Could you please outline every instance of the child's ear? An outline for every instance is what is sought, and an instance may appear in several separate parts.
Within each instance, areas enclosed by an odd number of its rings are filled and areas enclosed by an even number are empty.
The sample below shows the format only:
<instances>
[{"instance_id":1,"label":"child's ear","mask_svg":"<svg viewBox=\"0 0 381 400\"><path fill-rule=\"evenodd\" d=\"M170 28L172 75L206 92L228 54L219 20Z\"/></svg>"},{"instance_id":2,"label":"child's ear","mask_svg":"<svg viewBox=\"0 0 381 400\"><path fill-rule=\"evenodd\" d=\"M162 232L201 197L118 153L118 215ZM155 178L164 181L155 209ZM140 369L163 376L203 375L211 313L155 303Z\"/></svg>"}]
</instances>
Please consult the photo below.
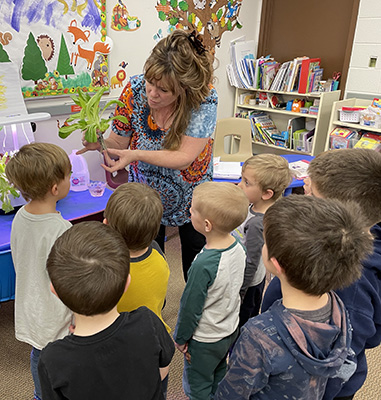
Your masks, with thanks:
<instances>
[{"instance_id":1,"label":"child's ear","mask_svg":"<svg viewBox=\"0 0 381 400\"><path fill-rule=\"evenodd\" d=\"M127 280L125 286L124 292L126 292L131 282L131 275L129 274L127 278Z\"/></svg>"},{"instance_id":2,"label":"child's ear","mask_svg":"<svg viewBox=\"0 0 381 400\"><path fill-rule=\"evenodd\" d=\"M270 200L274 195L274 194L273 190L269 189L268 189L264 191L263 190L262 196L262 200Z\"/></svg>"},{"instance_id":3,"label":"child's ear","mask_svg":"<svg viewBox=\"0 0 381 400\"><path fill-rule=\"evenodd\" d=\"M284 270L279 263L275 257L271 257L270 260L274 266L274 267L276 270L278 275L280 275L284 273Z\"/></svg>"},{"instance_id":4,"label":"child's ear","mask_svg":"<svg viewBox=\"0 0 381 400\"><path fill-rule=\"evenodd\" d=\"M212 225L211 221L210 221L207 219L206 218L204 222L205 226L205 232L207 232L207 233L211 231L213 226Z\"/></svg>"},{"instance_id":5,"label":"child's ear","mask_svg":"<svg viewBox=\"0 0 381 400\"><path fill-rule=\"evenodd\" d=\"M103 224L108 225L108 221L107 218L104 218L103 220Z\"/></svg>"},{"instance_id":6,"label":"child's ear","mask_svg":"<svg viewBox=\"0 0 381 400\"><path fill-rule=\"evenodd\" d=\"M58 194L58 184L54 184L51 189L51 192L53 196L57 196Z\"/></svg>"},{"instance_id":7,"label":"child's ear","mask_svg":"<svg viewBox=\"0 0 381 400\"><path fill-rule=\"evenodd\" d=\"M50 290L54 295L58 297L58 296L52 283L50 281Z\"/></svg>"}]
</instances>

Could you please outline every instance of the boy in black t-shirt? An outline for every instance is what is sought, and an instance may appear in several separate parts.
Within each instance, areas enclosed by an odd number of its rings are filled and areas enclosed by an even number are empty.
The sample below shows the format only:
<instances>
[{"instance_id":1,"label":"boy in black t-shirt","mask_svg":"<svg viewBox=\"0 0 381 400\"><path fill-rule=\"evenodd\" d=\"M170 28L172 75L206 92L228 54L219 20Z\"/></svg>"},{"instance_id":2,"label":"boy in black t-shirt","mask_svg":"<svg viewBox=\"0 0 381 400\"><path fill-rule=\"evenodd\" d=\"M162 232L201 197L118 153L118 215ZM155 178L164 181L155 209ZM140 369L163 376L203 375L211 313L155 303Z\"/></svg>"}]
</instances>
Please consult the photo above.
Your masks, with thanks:
<instances>
[{"instance_id":1,"label":"boy in black t-shirt","mask_svg":"<svg viewBox=\"0 0 381 400\"><path fill-rule=\"evenodd\" d=\"M164 325L156 315L144 306L130 313L117 313L117 303L130 283L129 268L129 251L122 236L107 225L92 221L75 225L58 238L53 247L48 258L47 265L52 290L75 315L76 325L74 334L49 344L42 350L38 368L43 398L51 400L62 399L78 400L89 399L95 400L99 399L118 400L127 397L133 399L163 399L161 381L168 374L168 367L174 352L174 345Z\"/></svg>"}]
</instances>

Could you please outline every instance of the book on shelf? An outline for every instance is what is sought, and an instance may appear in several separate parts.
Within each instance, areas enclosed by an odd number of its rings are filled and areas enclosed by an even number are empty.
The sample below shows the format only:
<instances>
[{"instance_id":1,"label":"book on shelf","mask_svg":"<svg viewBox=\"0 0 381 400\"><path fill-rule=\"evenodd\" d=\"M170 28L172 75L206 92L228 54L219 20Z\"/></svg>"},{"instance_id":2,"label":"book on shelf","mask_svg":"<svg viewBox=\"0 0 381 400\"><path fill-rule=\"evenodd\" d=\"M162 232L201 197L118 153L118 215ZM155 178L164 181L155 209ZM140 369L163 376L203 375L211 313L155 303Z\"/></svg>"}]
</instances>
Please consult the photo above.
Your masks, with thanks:
<instances>
[{"instance_id":1,"label":"book on shelf","mask_svg":"<svg viewBox=\"0 0 381 400\"><path fill-rule=\"evenodd\" d=\"M229 80L230 83L239 88L248 88L252 87L253 82L252 67L249 65L256 59L256 44L254 40L247 41L242 37L235 40L230 43L230 65L227 69Z\"/></svg>"},{"instance_id":2,"label":"book on shelf","mask_svg":"<svg viewBox=\"0 0 381 400\"><path fill-rule=\"evenodd\" d=\"M279 135L281 134L272 120L269 115L263 112L253 112L249 117L251 122L253 138L258 141L268 144L275 144L275 140L272 137L273 133Z\"/></svg>"},{"instance_id":3,"label":"book on shelf","mask_svg":"<svg viewBox=\"0 0 381 400\"><path fill-rule=\"evenodd\" d=\"M381 150L381 135L377 135L376 133L372 133L368 132L369 133L364 133L358 141L354 146L354 148L361 148L372 149L380 152Z\"/></svg>"},{"instance_id":4,"label":"book on shelf","mask_svg":"<svg viewBox=\"0 0 381 400\"><path fill-rule=\"evenodd\" d=\"M301 57L295 57L292 63L292 67L289 81L287 86L286 91L291 92L298 89L295 88L295 82L299 82L297 78L299 74L300 68L300 66L303 60L309 58L305 56Z\"/></svg>"},{"instance_id":5,"label":"book on shelf","mask_svg":"<svg viewBox=\"0 0 381 400\"><path fill-rule=\"evenodd\" d=\"M290 61L282 63L274 79L270 88L271 91L281 91L281 89L286 72L288 69L288 68Z\"/></svg>"},{"instance_id":6,"label":"book on shelf","mask_svg":"<svg viewBox=\"0 0 381 400\"><path fill-rule=\"evenodd\" d=\"M260 79L261 77L260 84L260 88L264 90L269 90L279 68L280 64L273 60L263 62L260 66Z\"/></svg>"},{"instance_id":7,"label":"book on shelf","mask_svg":"<svg viewBox=\"0 0 381 400\"><path fill-rule=\"evenodd\" d=\"M306 93L308 89L308 78L310 74L310 73L315 67L319 67L320 65L320 58L310 58L302 60L300 71L300 75L299 79L298 90L299 93Z\"/></svg>"},{"instance_id":8,"label":"book on shelf","mask_svg":"<svg viewBox=\"0 0 381 400\"><path fill-rule=\"evenodd\" d=\"M271 93L267 93L267 96L270 107L274 109L278 109L283 102L283 98L282 95L278 94Z\"/></svg>"}]
</instances>

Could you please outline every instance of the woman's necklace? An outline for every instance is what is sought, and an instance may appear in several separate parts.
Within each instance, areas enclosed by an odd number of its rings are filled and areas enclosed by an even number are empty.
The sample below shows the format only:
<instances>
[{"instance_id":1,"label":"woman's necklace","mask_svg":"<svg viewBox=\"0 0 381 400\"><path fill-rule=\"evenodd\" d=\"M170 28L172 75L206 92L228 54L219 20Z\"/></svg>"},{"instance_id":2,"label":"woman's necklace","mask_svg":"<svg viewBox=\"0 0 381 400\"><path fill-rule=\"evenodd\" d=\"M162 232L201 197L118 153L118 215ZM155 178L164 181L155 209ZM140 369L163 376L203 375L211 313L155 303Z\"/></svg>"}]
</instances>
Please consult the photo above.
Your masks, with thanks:
<instances>
[{"instance_id":1,"label":"woman's necklace","mask_svg":"<svg viewBox=\"0 0 381 400\"><path fill-rule=\"evenodd\" d=\"M162 113L159 112L153 109L151 109L151 118L153 123L157 125L159 129L164 130L165 130L169 129L173 121L174 116L173 115L173 111Z\"/></svg>"}]
</instances>

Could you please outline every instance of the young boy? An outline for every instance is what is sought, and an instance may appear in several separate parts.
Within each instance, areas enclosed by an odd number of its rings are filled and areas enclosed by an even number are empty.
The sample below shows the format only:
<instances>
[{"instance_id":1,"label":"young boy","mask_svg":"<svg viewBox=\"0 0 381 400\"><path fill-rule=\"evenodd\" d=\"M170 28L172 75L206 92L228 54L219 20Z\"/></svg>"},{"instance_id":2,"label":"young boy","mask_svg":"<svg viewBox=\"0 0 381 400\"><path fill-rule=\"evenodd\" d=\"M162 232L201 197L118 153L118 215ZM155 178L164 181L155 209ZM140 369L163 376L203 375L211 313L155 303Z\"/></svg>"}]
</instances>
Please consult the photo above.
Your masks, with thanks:
<instances>
[{"instance_id":1,"label":"young boy","mask_svg":"<svg viewBox=\"0 0 381 400\"><path fill-rule=\"evenodd\" d=\"M63 337L68 334L71 321L72 313L49 291L49 279L46 269L46 260L52 245L59 236L70 227L71 223L63 219L61 215L56 209L56 203L67 195L70 187L70 179L71 165L68 157L64 150L54 144L42 143L32 143L22 147L10 160L6 167L6 175L9 181L18 189L28 203L18 211L13 221L11 233L11 251L16 274L15 309L15 330L16 338L33 346L31 354L31 371L35 387L34 392L35 399L41 399L41 391L38 378L37 367L40 351L49 342Z\"/></svg>"},{"instance_id":2,"label":"young boy","mask_svg":"<svg viewBox=\"0 0 381 400\"><path fill-rule=\"evenodd\" d=\"M243 191L233 184L229 183L205 182L194 189L191 210L191 219L194 229L206 237L206 245L194 260L188 274L188 279L181 299L179 314L174 336L177 348L185 354L183 384L185 394L193 400L208 400L214 393L226 370L226 354L238 335L238 330L240 299L239 292L242 285L245 265L245 251L241 244L229 233L243 222L247 214L248 201Z\"/></svg>"},{"instance_id":3,"label":"young boy","mask_svg":"<svg viewBox=\"0 0 381 400\"><path fill-rule=\"evenodd\" d=\"M354 372L355 363L345 359L350 355L351 333L350 323L342 301L332 290L350 284L361 275L361 260L372 250L372 236L365 230L359 207L348 208L336 200L327 200L297 195L293 195L281 199L268 209L264 217L264 233L265 243L261 253L267 270L279 278L284 300L277 300L267 312L249 320L241 330L241 334L233 350L229 370L219 386L214 400L245 399L293 399L306 400L322 398L328 377L340 377L345 380Z\"/></svg>"},{"instance_id":4,"label":"young boy","mask_svg":"<svg viewBox=\"0 0 381 400\"><path fill-rule=\"evenodd\" d=\"M367 368L365 349L378 346L381 341L381 217L381 154L369 149L346 149L344 150L331 150L321 154L311 161L308 170L311 182L310 187L313 196L337 199L341 201L352 201L360 205L366 223L374 237L373 248L373 254L361 263L363 267L361 278L348 287L336 291L347 308L353 330L352 348L356 354L357 362L357 369L353 376L344 385L337 379L328 379L324 400L340 399L345 400L352 399L357 391L361 388L366 378ZM262 307L263 312L277 299L282 297L278 281L275 277L270 284L265 294Z\"/></svg>"},{"instance_id":5,"label":"young boy","mask_svg":"<svg viewBox=\"0 0 381 400\"><path fill-rule=\"evenodd\" d=\"M119 186L113 193L108 201L104 214L105 218L104 223L108 224L123 236L130 251L131 261L130 267L131 281L128 292L121 297L117 307L118 312L132 311L144 305L155 313L163 322L169 333L170 329L163 320L161 312L165 301L170 271L165 256L158 245L154 240L159 230L163 211L162 203L159 194L153 189L141 183L131 182Z\"/></svg>"},{"instance_id":6,"label":"young boy","mask_svg":"<svg viewBox=\"0 0 381 400\"><path fill-rule=\"evenodd\" d=\"M260 306L264 288L266 271L261 256L262 248L264 243L263 236L263 218L264 214L271 205L282 196L282 194L292 180L292 175L286 159L280 156L271 154L261 154L252 157L245 161L242 167L242 177L241 181L238 185L244 192L250 203L247 218L232 234L243 242L247 252L244 279L240 294L242 301L240 312L240 318L239 327L243 326L248 319L259 314Z\"/></svg>"},{"instance_id":7,"label":"young boy","mask_svg":"<svg viewBox=\"0 0 381 400\"><path fill-rule=\"evenodd\" d=\"M130 313L118 313L117 304L129 283L129 252L123 237L111 227L92 220L75 225L61 236L53 246L47 262L47 268L52 285L52 290L74 313L76 320L76 326L74 334L49 344L42 351L38 368L41 383L43 398L51 400L60 399L80 400L87 399L99 400L104 399L119 400L127 397L133 399L162 399L161 382L168 372L168 367L174 352L174 343L159 318L145 306Z\"/></svg>"}]
</instances>

